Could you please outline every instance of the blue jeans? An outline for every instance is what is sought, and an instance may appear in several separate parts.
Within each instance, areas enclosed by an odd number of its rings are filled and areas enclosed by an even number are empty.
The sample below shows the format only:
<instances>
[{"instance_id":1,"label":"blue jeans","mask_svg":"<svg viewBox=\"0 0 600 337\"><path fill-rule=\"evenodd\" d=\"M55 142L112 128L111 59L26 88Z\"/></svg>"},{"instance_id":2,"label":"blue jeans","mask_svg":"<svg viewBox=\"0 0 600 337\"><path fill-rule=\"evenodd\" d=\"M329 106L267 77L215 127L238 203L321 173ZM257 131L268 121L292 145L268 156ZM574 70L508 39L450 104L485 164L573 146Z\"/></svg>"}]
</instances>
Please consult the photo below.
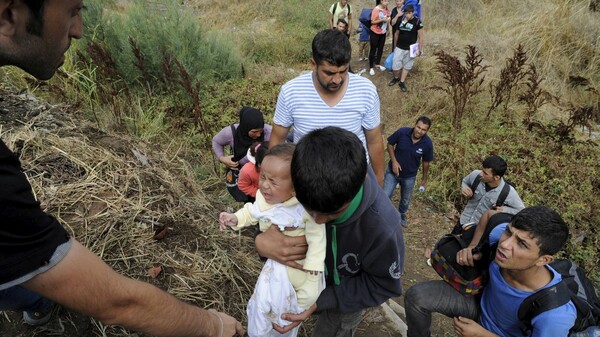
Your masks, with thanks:
<instances>
[{"instance_id":1,"label":"blue jeans","mask_svg":"<svg viewBox=\"0 0 600 337\"><path fill-rule=\"evenodd\" d=\"M17 311L22 311L35 312L33 311L45 312L52 308L55 303L32 291L18 285L0 291L0 311L6 310Z\"/></svg>"},{"instance_id":2,"label":"blue jeans","mask_svg":"<svg viewBox=\"0 0 600 337\"><path fill-rule=\"evenodd\" d=\"M385 173L383 189L387 196L391 199L392 196L395 189L398 184L400 185L400 200L399 204L398 209L404 221L406 220L406 214L408 210L412 194L416 180L416 176L407 178L400 178L396 176L390 171L388 166Z\"/></svg>"},{"instance_id":3,"label":"blue jeans","mask_svg":"<svg viewBox=\"0 0 600 337\"><path fill-rule=\"evenodd\" d=\"M460 316L469 318L477 321L479 316L479 302L477 298L464 296L442 280L420 282L414 285L406 292L405 299L406 321L408 328L407 337L427 337L431 336L431 322L432 312L440 313L450 317Z\"/></svg>"}]
</instances>

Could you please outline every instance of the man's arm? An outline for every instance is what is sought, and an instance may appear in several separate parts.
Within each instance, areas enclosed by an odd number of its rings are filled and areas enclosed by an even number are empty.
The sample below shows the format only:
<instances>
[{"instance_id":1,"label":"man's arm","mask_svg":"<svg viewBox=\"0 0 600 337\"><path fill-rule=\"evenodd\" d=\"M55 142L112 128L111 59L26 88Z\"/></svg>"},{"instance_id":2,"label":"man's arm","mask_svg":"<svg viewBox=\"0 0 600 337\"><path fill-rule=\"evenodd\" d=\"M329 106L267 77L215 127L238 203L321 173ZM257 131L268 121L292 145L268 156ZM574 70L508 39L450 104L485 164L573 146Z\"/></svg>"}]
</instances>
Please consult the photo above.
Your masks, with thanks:
<instances>
[{"instance_id":1,"label":"man's arm","mask_svg":"<svg viewBox=\"0 0 600 337\"><path fill-rule=\"evenodd\" d=\"M227 314L208 311L185 303L163 291L147 283L130 279L119 274L75 240L68 253L56 266L26 282L23 286L69 308L95 318L108 325L120 325L155 336L231 336L244 333L241 324ZM221 332L221 320L223 324L223 332Z\"/></svg>"},{"instance_id":2,"label":"man's arm","mask_svg":"<svg viewBox=\"0 0 600 337\"><path fill-rule=\"evenodd\" d=\"M283 144L286 138L289 131L290 127L285 127L280 125L274 124L272 128L271 134L269 142L269 148L271 148L276 145L281 144Z\"/></svg>"},{"instance_id":3,"label":"man's arm","mask_svg":"<svg viewBox=\"0 0 600 337\"><path fill-rule=\"evenodd\" d=\"M496 210L512 214L516 214L525 207L524 203L514 188L511 187L508 195L502 207L497 207Z\"/></svg>"},{"instance_id":4,"label":"man's arm","mask_svg":"<svg viewBox=\"0 0 600 337\"><path fill-rule=\"evenodd\" d=\"M348 13L348 21L347 19L348 25L348 33L352 32L352 14L350 13Z\"/></svg>"},{"instance_id":5,"label":"man's arm","mask_svg":"<svg viewBox=\"0 0 600 337\"><path fill-rule=\"evenodd\" d=\"M394 145L388 143L387 146L389 157L390 155L391 167L392 173L397 176L398 176L402 168L401 167L395 156L395 149Z\"/></svg>"},{"instance_id":6,"label":"man's arm","mask_svg":"<svg viewBox=\"0 0 600 337\"><path fill-rule=\"evenodd\" d=\"M333 27L333 13L330 12L329 15L329 21L330 29L333 29L334 25Z\"/></svg>"},{"instance_id":7,"label":"man's arm","mask_svg":"<svg viewBox=\"0 0 600 337\"><path fill-rule=\"evenodd\" d=\"M421 186L425 187L425 189L427 188L428 178L428 173L430 165L430 161L423 161L422 166L422 181Z\"/></svg>"},{"instance_id":8,"label":"man's arm","mask_svg":"<svg viewBox=\"0 0 600 337\"><path fill-rule=\"evenodd\" d=\"M396 46L397 48L397 41L399 37L399 30L397 30L394 32L393 39L393 46Z\"/></svg>"},{"instance_id":9,"label":"man's arm","mask_svg":"<svg viewBox=\"0 0 600 337\"><path fill-rule=\"evenodd\" d=\"M381 125L379 125L373 129L369 130L365 130L365 133L368 151L368 155L370 156L370 162L373 169L376 175L379 186L383 186L384 174L384 148L381 129Z\"/></svg>"}]
</instances>

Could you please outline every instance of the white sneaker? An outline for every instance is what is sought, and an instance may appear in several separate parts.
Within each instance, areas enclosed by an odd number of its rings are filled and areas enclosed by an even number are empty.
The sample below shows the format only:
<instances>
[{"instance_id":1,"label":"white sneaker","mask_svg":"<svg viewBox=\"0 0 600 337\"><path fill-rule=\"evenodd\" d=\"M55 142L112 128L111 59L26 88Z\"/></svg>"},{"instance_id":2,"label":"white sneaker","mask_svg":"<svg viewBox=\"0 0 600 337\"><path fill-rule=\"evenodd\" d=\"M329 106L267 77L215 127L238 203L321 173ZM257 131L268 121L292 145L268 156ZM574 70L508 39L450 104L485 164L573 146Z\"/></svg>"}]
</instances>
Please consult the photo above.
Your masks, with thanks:
<instances>
[{"instance_id":1,"label":"white sneaker","mask_svg":"<svg viewBox=\"0 0 600 337\"><path fill-rule=\"evenodd\" d=\"M375 74L375 72L373 68L372 67L369 71L369 74L372 76L376 75Z\"/></svg>"},{"instance_id":2,"label":"white sneaker","mask_svg":"<svg viewBox=\"0 0 600 337\"><path fill-rule=\"evenodd\" d=\"M380 71L386 71L386 68L383 66L379 65L378 67Z\"/></svg>"}]
</instances>

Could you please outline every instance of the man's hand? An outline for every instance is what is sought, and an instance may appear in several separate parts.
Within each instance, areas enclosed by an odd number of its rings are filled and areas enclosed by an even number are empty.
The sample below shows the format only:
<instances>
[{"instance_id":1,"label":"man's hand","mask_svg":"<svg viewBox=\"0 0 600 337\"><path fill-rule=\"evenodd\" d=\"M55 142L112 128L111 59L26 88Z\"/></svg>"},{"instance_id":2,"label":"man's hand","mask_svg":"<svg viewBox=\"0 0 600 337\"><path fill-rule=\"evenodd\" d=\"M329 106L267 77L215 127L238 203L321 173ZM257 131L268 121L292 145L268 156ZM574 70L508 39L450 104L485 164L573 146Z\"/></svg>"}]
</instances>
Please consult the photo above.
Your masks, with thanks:
<instances>
[{"instance_id":1,"label":"man's hand","mask_svg":"<svg viewBox=\"0 0 600 337\"><path fill-rule=\"evenodd\" d=\"M220 162L227 166L231 168L237 168L239 163L235 161L232 161L233 155L229 155L231 156L221 156L219 159Z\"/></svg>"},{"instance_id":2,"label":"man's hand","mask_svg":"<svg viewBox=\"0 0 600 337\"><path fill-rule=\"evenodd\" d=\"M315 311L316 311L317 307L316 303L309 308L303 312L299 314L282 314L281 317L283 319L292 322L290 325L283 327L273 324L273 329L282 334L287 333L300 324L305 320Z\"/></svg>"},{"instance_id":3,"label":"man's hand","mask_svg":"<svg viewBox=\"0 0 600 337\"><path fill-rule=\"evenodd\" d=\"M392 171L394 175L399 176L400 172L401 171L402 171L401 165L397 162L399 161L393 161L392 164Z\"/></svg>"},{"instance_id":4,"label":"man's hand","mask_svg":"<svg viewBox=\"0 0 600 337\"><path fill-rule=\"evenodd\" d=\"M276 261L282 264L298 269L302 269L302 265L301 265L295 261L304 259L308 248L305 236L297 236L295 237L283 235L276 225L272 225L268 230L258 235L255 240L255 245L259 255Z\"/></svg>"},{"instance_id":5,"label":"man's hand","mask_svg":"<svg viewBox=\"0 0 600 337\"><path fill-rule=\"evenodd\" d=\"M225 230L229 227L234 227L237 223L238 222L237 217L233 214L225 212L221 212L219 216L219 220L220 228L221 231Z\"/></svg>"},{"instance_id":6,"label":"man's hand","mask_svg":"<svg viewBox=\"0 0 600 337\"><path fill-rule=\"evenodd\" d=\"M468 318L459 316L460 317L454 317L454 326L457 336L464 337L486 337L497 336L484 328L476 322Z\"/></svg>"},{"instance_id":7,"label":"man's hand","mask_svg":"<svg viewBox=\"0 0 600 337\"><path fill-rule=\"evenodd\" d=\"M463 249L457 252L456 256L456 260L459 265L467 266L471 266L472 268L475 264L475 261L481 259L481 253L472 254L472 249L475 247L470 246L468 247Z\"/></svg>"},{"instance_id":8,"label":"man's hand","mask_svg":"<svg viewBox=\"0 0 600 337\"><path fill-rule=\"evenodd\" d=\"M461 192L463 196L470 198L473 196L473 192L470 187L466 186L462 188Z\"/></svg>"},{"instance_id":9,"label":"man's hand","mask_svg":"<svg viewBox=\"0 0 600 337\"><path fill-rule=\"evenodd\" d=\"M221 336L244 336L245 330L240 322L239 322L234 318L224 313L211 309L207 310L215 315L219 318L219 325L219 329L222 321L222 330L217 331L221 331Z\"/></svg>"}]
</instances>

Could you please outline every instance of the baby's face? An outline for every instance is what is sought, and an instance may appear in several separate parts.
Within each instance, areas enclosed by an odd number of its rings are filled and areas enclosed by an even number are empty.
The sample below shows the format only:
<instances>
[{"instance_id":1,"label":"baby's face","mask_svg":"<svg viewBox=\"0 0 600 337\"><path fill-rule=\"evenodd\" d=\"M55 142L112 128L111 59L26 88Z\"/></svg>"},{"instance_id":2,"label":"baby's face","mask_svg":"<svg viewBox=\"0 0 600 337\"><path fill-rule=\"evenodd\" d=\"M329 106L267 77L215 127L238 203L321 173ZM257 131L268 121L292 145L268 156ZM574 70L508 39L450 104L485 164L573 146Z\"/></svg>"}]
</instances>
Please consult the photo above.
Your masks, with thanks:
<instances>
[{"instance_id":1,"label":"baby's face","mask_svg":"<svg viewBox=\"0 0 600 337\"><path fill-rule=\"evenodd\" d=\"M294 191L291 179L290 161L273 156L266 156L262 161L259 179L259 189L268 204L274 204L281 203L293 197L293 193Z\"/></svg>"}]
</instances>

